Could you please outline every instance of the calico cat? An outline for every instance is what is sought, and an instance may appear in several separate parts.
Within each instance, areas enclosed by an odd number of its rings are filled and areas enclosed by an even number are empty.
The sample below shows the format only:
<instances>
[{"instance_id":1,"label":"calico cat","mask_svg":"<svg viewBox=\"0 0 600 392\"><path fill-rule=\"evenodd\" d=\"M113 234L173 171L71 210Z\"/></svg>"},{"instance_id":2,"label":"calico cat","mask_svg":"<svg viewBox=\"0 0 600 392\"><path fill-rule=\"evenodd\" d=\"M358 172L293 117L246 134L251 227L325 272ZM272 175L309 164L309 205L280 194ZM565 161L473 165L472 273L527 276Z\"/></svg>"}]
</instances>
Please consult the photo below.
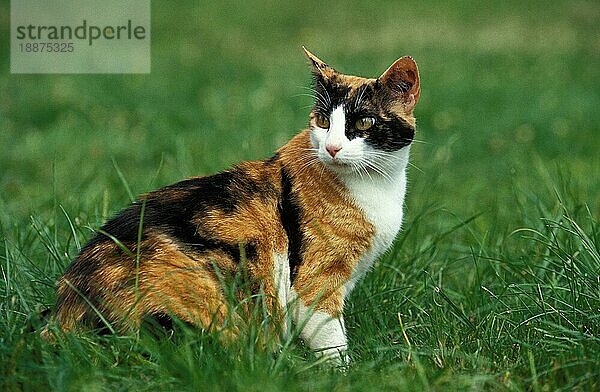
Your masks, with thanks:
<instances>
[{"instance_id":1,"label":"calico cat","mask_svg":"<svg viewBox=\"0 0 600 392\"><path fill-rule=\"evenodd\" d=\"M82 250L58 282L56 309L51 320L65 331L77 331L109 324L116 333L138 328L146 316L174 317L201 328L218 330L233 338L236 334L236 327L225 323L230 311L224 292L222 276L234 274L241 268L262 290L269 316L284 332L290 329L284 320L291 319L300 329L302 338L317 353L338 362L347 362L347 341L343 316L344 300L379 256L389 248L401 226L410 146L415 133L414 107L419 99L420 85L417 65L409 56L398 59L377 79L343 75L304 48L313 70L315 103L309 118L309 128L295 136L270 159L242 163L215 175L188 179L146 194L106 223Z\"/></svg>"}]
</instances>

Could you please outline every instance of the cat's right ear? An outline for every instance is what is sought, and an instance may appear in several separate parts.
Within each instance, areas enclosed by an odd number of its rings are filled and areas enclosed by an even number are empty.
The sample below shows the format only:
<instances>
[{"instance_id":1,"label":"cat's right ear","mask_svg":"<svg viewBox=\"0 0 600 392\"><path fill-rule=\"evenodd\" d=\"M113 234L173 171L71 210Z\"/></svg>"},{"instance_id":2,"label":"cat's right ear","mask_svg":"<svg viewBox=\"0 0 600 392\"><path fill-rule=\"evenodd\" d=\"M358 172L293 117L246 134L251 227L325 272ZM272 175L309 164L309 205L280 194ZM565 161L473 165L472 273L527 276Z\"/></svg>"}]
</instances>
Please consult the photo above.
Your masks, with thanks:
<instances>
[{"instance_id":1,"label":"cat's right ear","mask_svg":"<svg viewBox=\"0 0 600 392\"><path fill-rule=\"evenodd\" d=\"M420 98L420 84L418 68L415 61L410 56L405 56L395 61L378 79L380 82L401 99L406 111L411 112Z\"/></svg>"},{"instance_id":2,"label":"cat's right ear","mask_svg":"<svg viewBox=\"0 0 600 392\"><path fill-rule=\"evenodd\" d=\"M306 56L310 62L312 68L312 72L315 77L320 77L325 79L329 78L337 72L333 68L321 60L307 49L306 47L302 46L303 49Z\"/></svg>"}]
</instances>

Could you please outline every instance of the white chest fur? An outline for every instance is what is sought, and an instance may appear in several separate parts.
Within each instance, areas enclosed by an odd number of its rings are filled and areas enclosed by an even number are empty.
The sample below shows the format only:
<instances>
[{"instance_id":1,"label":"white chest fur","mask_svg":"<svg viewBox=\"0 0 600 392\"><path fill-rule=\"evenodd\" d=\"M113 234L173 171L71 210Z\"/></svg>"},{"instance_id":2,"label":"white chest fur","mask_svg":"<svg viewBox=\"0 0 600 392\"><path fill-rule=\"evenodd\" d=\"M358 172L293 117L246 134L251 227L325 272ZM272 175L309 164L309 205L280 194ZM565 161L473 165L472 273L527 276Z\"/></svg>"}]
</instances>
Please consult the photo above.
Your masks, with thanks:
<instances>
[{"instance_id":1,"label":"white chest fur","mask_svg":"<svg viewBox=\"0 0 600 392\"><path fill-rule=\"evenodd\" d=\"M402 153L402 157L396 171L389 177L374 176L370 177L364 177L349 176L342 179L354 201L361 208L369 222L375 227L375 234L370 249L363 255L350 280L346 285L346 294L349 294L356 284L372 266L376 259L389 249L401 227L403 215L403 205L406 192L406 163L408 159L408 147Z\"/></svg>"},{"instance_id":2,"label":"white chest fur","mask_svg":"<svg viewBox=\"0 0 600 392\"><path fill-rule=\"evenodd\" d=\"M343 106L339 105L331 112L329 129L314 127L311 132L311 142L320 160L336 173L349 192L352 199L364 213L367 219L375 228L375 234L370 248L362 257L346 287L346 295L353 289L356 283L369 270L376 259L390 247L401 226L403 214L403 204L406 191L406 168L408 164L410 145L392 152L378 150L370 146L361 136L349 140L346 134L346 114ZM357 170L348 170L349 167L360 168Z\"/></svg>"}]
</instances>

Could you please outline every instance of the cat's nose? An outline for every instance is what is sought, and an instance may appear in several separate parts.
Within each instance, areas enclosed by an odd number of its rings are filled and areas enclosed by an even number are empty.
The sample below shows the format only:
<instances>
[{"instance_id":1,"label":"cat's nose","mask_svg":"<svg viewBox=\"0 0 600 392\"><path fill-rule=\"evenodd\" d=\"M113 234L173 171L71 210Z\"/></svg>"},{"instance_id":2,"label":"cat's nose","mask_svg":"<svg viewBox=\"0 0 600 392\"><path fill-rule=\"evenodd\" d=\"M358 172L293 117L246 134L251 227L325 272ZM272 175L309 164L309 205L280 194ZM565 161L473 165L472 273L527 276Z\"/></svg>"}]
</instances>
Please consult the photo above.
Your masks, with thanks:
<instances>
[{"instance_id":1,"label":"cat's nose","mask_svg":"<svg viewBox=\"0 0 600 392\"><path fill-rule=\"evenodd\" d=\"M326 148L327 151L332 158L334 158L336 155L341 149L341 147L336 145L327 145Z\"/></svg>"}]
</instances>

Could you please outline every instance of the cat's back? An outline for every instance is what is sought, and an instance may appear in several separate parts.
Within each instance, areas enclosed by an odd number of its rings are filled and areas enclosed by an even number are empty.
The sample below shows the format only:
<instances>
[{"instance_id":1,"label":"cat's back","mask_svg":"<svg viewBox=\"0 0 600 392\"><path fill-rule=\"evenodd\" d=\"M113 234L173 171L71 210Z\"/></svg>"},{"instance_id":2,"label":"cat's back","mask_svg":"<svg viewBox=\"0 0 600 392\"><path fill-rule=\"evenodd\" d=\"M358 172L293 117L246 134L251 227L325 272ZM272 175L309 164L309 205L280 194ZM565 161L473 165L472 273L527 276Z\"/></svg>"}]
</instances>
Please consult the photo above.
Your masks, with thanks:
<instances>
[{"instance_id":1,"label":"cat's back","mask_svg":"<svg viewBox=\"0 0 600 392\"><path fill-rule=\"evenodd\" d=\"M123 253L136 253L138 246L147 253L162 242L156 239L166 239L175 247L186 253L200 253L221 248L232 253L238 253L233 250L241 244L251 243L260 233L264 233L272 223L272 212L277 209L280 191L280 175L277 161L273 159L262 161L252 161L241 163L228 170L204 177L192 177L140 196L138 200L120 212L101 227L96 234L82 250L73 264L85 263L90 259L96 259L101 254L106 258L107 254Z\"/></svg>"}]
</instances>

